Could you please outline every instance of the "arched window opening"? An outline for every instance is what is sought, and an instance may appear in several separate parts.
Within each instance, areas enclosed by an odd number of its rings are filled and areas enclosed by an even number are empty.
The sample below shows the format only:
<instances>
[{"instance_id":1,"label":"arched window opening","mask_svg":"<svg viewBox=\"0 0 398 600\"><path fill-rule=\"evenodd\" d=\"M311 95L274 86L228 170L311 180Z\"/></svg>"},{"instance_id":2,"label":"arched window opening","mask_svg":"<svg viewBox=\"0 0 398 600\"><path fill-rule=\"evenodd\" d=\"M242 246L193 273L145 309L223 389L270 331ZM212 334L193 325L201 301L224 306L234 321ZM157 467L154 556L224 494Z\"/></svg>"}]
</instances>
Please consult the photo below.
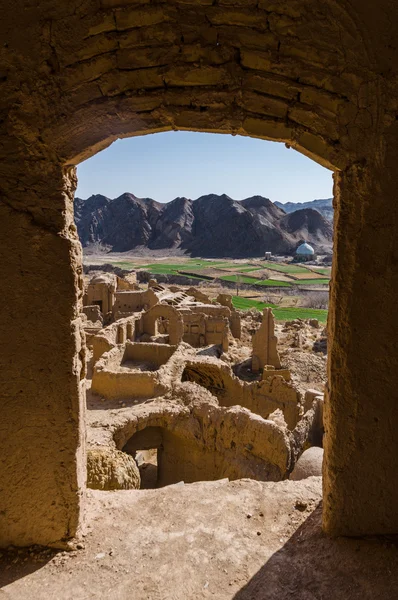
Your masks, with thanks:
<instances>
[{"instance_id":1,"label":"arched window opening","mask_svg":"<svg viewBox=\"0 0 398 600\"><path fill-rule=\"evenodd\" d=\"M83 249L85 272L84 313L89 355L88 408L102 407L114 415L121 409L128 420L139 419L142 404L151 420L161 402L173 408L178 422L164 418L162 425L147 425L116 446L135 460L141 479L140 489L157 488L174 483L246 477L268 482L289 478L302 454L311 446L323 448L323 397L326 380L327 335L326 326L333 240L333 208L330 172L279 144L245 138L188 132L173 132L121 141L78 167L79 185L75 200L75 218ZM209 404L208 430L201 425L201 411ZM289 431L296 443L283 441L284 431ZM278 429L274 442L269 444L270 429ZM133 182L140 194L123 190ZM229 423L229 437L225 435L225 423ZM318 474L320 457L313 467Z\"/></svg>"}]
</instances>

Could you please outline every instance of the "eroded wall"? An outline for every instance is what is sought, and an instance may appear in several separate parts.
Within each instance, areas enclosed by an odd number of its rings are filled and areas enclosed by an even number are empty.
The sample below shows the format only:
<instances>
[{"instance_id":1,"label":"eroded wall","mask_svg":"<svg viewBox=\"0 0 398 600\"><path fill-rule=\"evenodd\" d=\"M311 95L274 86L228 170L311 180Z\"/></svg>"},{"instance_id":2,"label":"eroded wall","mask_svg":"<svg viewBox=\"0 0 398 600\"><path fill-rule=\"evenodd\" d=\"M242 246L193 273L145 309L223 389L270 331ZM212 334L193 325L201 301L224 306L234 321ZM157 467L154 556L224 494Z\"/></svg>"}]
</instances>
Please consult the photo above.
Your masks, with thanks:
<instances>
[{"instance_id":1,"label":"eroded wall","mask_svg":"<svg viewBox=\"0 0 398 600\"><path fill-rule=\"evenodd\" d=\"M209 390L218 400L221 406L232 406L239 405L265 418L279 408L282 412L288 428L292 431L298 423L301 399L299 394L293 385L285 381L280 375L261 381L249 383L239 380L232 372L229 366L210 358L191 359L187 360L182 376L182 380L195 382Z\"/></svg>"},{"instance_id":2,"label":"eroded wall","mask_svg":"<svg viewBox=\"0 0 398 600\"><path fill-rule=\"evenodd\" d=\"M81 309L83 289L80 248L72 220L72 186L61 193L64 183L49 171L33 174L27 189L14 194L13 201L22 203L16 208L0 202L2 257L2 299L8 315L2 322L2 334L0 380L1 409L0 430L0 546L40 544L61 545L76 533L81 517L81 505L85 484L84 430L83 426L84 410L84 345L78 316ZM33 186L41 178L49 205L41 216L28 208L38 206L38 199Z\"/></svg>"},{"instance_id":3,"label":"eroded wall","mask_svg":"<svg viewBox=\"0 0 398 600\"><path fill-rule=\"evenodd\" d=\"M133 454L139 449L159 448L158 457L158 486L168 485L180 481L191 482L203 480L212 480L227 477L231 480L246 477L267 481L279 481L286 477L292 466L290 442L285 430L271 421L267 421L240 407L227 408L208 403L205 399L185 407L179 405L172 407L157 407L144 417L132 419L112 434L117 447Z\"/></svg>"},{"instance_id":4,"label":"eroded wall","mask_svg":"<svg viewBox=\"0 0 398 600\"><path fill-rule=\"evenodd\" d=\"M148 290L142 291L120 290L115 293L115 299L113 309L113 314L115 319L120 319L132 313L139 312L143 310L147 310L158 303L159 300L153 290L149 288Z\"/></svg>"},{"instance_id":5,"label":"eroded wall","mask_svg":"<svg viewBox=\"0 0 398 600\"><path fill-rule=\"evenodd\" d=\"M141 398L152 398L160 395L166 391L166 387L162 382L162 373L158 369L167 362L175 351L177 347L160 344L131 343L127 341L126 345L119 345L107 352L103 356L94 366L91 389L94 393L110 399ZM145 364L149 363L149 367L140 367L139 363ZM138 364L135 368L134 363Z\"/></svg>"},{"instance_id":6,"label":"eroded wall","mask_svg":"<svg viewBox=\"0 0 398 600\"><path fill-rule=\"evenodd\" d=\"M126 317L115 322L105 328L92 338L93 358L94 365L101 357L105 353L115 347L115 345L124 343L128 340L133 341L136 335L137 322L134 317Z\"/></svg>"}]
</instances>

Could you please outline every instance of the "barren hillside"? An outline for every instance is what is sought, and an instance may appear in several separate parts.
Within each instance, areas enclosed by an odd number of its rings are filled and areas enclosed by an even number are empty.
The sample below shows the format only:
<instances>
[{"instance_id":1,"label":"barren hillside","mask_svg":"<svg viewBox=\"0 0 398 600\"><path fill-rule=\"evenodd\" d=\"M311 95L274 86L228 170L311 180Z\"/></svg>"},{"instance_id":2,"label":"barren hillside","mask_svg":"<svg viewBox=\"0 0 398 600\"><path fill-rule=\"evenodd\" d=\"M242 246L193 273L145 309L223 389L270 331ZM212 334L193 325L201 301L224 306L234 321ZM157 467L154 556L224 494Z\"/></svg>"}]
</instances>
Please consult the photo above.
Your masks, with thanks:
<instances>
[{"instance_id":1,"label":"barren hillside","mask_svg":"<svg viewBox=\"0 0 398 600\"><path fill-rule=\"evenodd\" d=\"M310 242L318 251L330 252L332 245L332 226L322 215L311 209L304 209L293 215L288 215L267 198L256 196L239 201L234 200L226 195L206 195L194 200L179 197L164 205L149 198L138 198L129 193L125 193L113 200L101 195L95 195L85 200L75 198L75 219L83 247L98 246L110 251L121 252L142 248L153 250L180 250L192 256L213 257L240 257L261 256L267 251L279 254L291 254L302 240Z\"/></svg>"}]
</instances>

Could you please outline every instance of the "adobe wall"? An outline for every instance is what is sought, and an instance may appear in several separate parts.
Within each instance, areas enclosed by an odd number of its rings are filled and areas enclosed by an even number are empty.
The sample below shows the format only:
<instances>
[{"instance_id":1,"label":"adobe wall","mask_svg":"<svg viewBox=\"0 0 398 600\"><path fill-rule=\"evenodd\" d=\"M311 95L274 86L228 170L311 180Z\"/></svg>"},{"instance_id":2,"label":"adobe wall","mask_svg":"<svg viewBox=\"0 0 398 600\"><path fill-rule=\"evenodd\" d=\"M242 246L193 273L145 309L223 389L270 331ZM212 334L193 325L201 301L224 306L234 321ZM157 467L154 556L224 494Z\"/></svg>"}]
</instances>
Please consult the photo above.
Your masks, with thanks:
<instances>
[{"instance_id":1,"label":"adobe wall","mask_svg":"<svg viewBox=\"0 0 398 600\"><path fill-rule=\"evenodd\" d=\"M99 323L101 327L102 326L103 320L101 314L100 307L97 305L86 305L88 306L83 306L82 311L82 313L86 316L87 320L91 322L91 324Z\"/></svg>"},{"instance_id":2,"label":"adobe wall","mask_svg":"<svg viewBox=\"0 0 398 600\"><path fill-rule=\"evenodd\" d=\"M193 305L188 307L194 313L202 313L208 316L219 318L226 318L230 319L231 315L231 312L229 308L221 305L207 304L202 304L198 305Z\"/></svg>"},{"instance_id":3,"label":"adobe wall","mask_svg":"<svg viewBox=\"0 0 398 600\"><path fill-rule=\"evenodd\" d=\"M159 487L183 481L189 483L198 481L215 480L227 477L232 480L248 477L261 480L280 480L281 476L271 469L268 463L256 457L252 459L246 456L242 457L241 461L232 459L232 452L209 449L194 438L176 435L176 433L165 430L163 434L162 448L158 455L158 483Z\"/></svg>"},{"instance_id":4,"label":"adobe wall","mask_svg":"<svg viewBox=\"0 0 398 600\"><path fill-rule=\"evenodd\" d=\"M136 273L132 271L128 273L128 279L123 278L116 275L117 285L117 291L126 291L139 290L139 288L137 284L137 280Z\"/></svg>"},{"instance_id":5,"label":"adobe wall","mask_svg":"<svg viewBox=\"0 0 398 600\"><path fill-rule=\"evenodd\" d=\"M175 308L166 304L157 304L143 314L139 325L141 333L146 333L151 336L157 335L157 320L160 318L168 320L168 325L169 343L172 345L178 345L182 340L184 331L183 318Z\"/></svg>"},{"instance_id":6,"label":"adobe wall","mask_svg":"<svg viewBox=\"0 0 398 600\"><path fill-rule=\"evenodd\" d=\"M164 344L148 344L141 342L135 343L128 341L124 344L120 344L104 354L100 360L96 362L94 366L91 387L91 392L113 400L129 398L154 398L166 392L169 382L168 370L165 366L176 351L177 347ZM149 364L152 370L133 364L135 363Z\"/></svg>"},{"instance_id":7,"label":"adobe wall","mask_svg":"<svg viewBox=\"0 0 398 600\"><path fill-rule=\"evenodd\" d=\"M188 296L192 296L196 301L201 302L205 304L210 304L211 300L208 295L204 294L198 287L189 287L185 292ZM171 286L168 287L171 289Z\"/></svg>"},{"instance_id":8,"label":"adobe wall","mask_svg":"<svg viewBox=\"0 0 398 600\"><path fill-rule=\"evenodd\" d=\"M159 396L166 392L166 387L162 382L161 373L157 370L150 371L126 366L127 361L150 362L157 369L167 362L175 351L177 347L159 344L132 343L128 342L124 345L120 345L105 353L99 361L94 365L91 389L93 393L112 400L131 398L150 398Z\"/></svg>"},{"instance_id":9,"label":"adobe wall","mask_svg":"<svg viewBox=\"0 0 398 600\"><path fill-rule=\"evenodd\" d=\"M143 310L147 310L158 303L158 298L152 289L142 291L121 290L116 292L114 301L113 312L114 318L118 319L127 313L139 312Z\"/></svg>"},{"instance_id":10,"label":"adobe wall","mask_svg":"<svg viewBox=\"0 0 398 600\"><path fill-rule=\"evenodd\" d=\"M229 347L229 324L227 318L218 318L206 316L205 321L205 339L207 345L213 344L222 345L222 352L227 352Z\"/></svg>"},{"instance_id":11,"label":"adobe wall","mask_svg":"<svg viewBox=\"0 0 398 600\"><path fill-rule=\"evenodd\" d=\"M82 306L83 285L80 248L72 218L73 187L63 188L63 181L40 163L36 165L20 164L25 171L23 184L14 189L11 205L4 201L7 197L0 193L2 288L3 309L7 317L2 320L1 333L3 342L0 351L0 385L1 407L0 430L0 546L40 544L62 545L69 538L74 536L81 520L81 506L85 486L84 415L85 411L84 372L85 354L79 316ZM46 191L46 201L40 210L35 184L41 180Z\"/></svg>"},{"instance_id":12,"label":"adobe wall","mask_svg":"<svg viewBox=\"0 0 398 600\"><path fill-rule=\"evenodd\" d=\"M144 399L151 398L158 396L165 392L165 388L160 386L158 380L157 373L133 371L135 372L119 371L116 364L112 365L103 366L101 359L94 368L92 380L92 392L108 399L115 400L119 400L131 398L140 398Z\"/></svg>"},{"instance_id":13,"label":"adobe wall","mask_svg":"<svg viewBox=\"0 0 398 600\"><path fill-rule=\"evenodd\" d=\"M246 477L267 481L279 481L286 477L291 468L291 452L289 438L284 430L271 421L267 421L240 407L226 408L198 399L189 407L178 404L171 406L153 406L150 412L143 413L116 425L113 432L108 430L107 435L112 434L117 448L132 452L145 447L164 446L164 452L157 455L160 462L160 485L168 485L182 480L188 482L217 479L227 477L231 480ZM150 429L150 437L146 433L146 429Z\"/></svg>"},{"instance_id":14,"label":"adobe wall","mask_svg":"<svg viewBox=\"0 0 398 600\"><path fill-rule=\"evenodd\" d=\"M291 431L295 428L299 420L300 396L292 384L287 382L281 377L277 376L262 381L249 383L239 380L232 372L229 366L216 361L210 358L201 357L200 359L190 359L186 361L186 365L182 377L184 381L193 381L204 387L216 396L221 406L232 406L239 405L267 419L271 413L278 409L282 410L287 426Z\"/></svg>"},{"instance_id":15,"label":"adobe wall","mask_svg":"<svg viewBox=\"0 0 398 600\"><path fill-rule=\"evenodd\" d=\"M239 313L235 310L233 310L231 314L230 323L230 328L232 336L237 339L241 339L241 319Z\"/></svg>"},{"instance_id":16,"label":"adobe wall","mask_svg":"<svg viewBox=\"0 0 398 600\"><path fill-rule=\"evenodd\" d=\"M227 319L214 317L198 312L187 311L181 312L183 318L184 330L183 341L197 348L213 344L222 346L223 352L227 352L229 347L229 341L228 337L229 331L229 327Z\"/></svg>"},{"instance_id":17,"label":"adobe wall","mask_svg":"<svg viewBox=\"0 0 398 600\"><path fill-rule=\"evenodd\" d=\"M92 338L91 343L93 350L93 365L102 357L102 355L112 349L115 345L123 343L128 340L134 341L136 334L137 322L134 317L126 317L115 322L106 327L99 333Z\"/></svg>"},{"instance_id":18,"label":"adobe wall","mask_svg":"<svg viewBox=\"0 0 398 600\"><path fill-rule=\"evenodd\" d=\"M330 317L329 390L325 406L324 529L334 534L398 533L398 487L391 476L398 468L398 405L392 373L398 372L396 303L397 275L396 243L398 226L396 192L398 56L397 39L398 6L388 0L326 0L320 4L309 0L219 0L147 3L136 0L78 0L33 3L24 0L3 5L0 33L3 42L0 51L1 263L4 267L3 307L16 318L5 320L3 333L7 343L0 348L2 405L0 462L0 544L46 543L73 536L79 520L83 434L80 395L80 339L74 325L82 289L80 253L71 214L75 177L74 166L120 137L176 129L230 133L283 141L336 172L336 230ZM377 377L369 365L377 364Z\"/></svg>"},{"instance_id":19,"label":"adobe wall","mask_svg":"<svg viewBox=\"0 0 398 600\"><path fill-rule=\"evenodd\" d=\"M273 366L278 369L281 367L281 364L277 348L277 338L274 333L274 316L270 308L263 308L263 314L262 321L260 326L253 336L252 342L253 346L252 365L252 371L257 372L261 370L267 365Z\"/></svg>"},{"instance_id":20,"label":"adobe wall","mask_svg":"<svg viewBox=\"0 0 398 600\"><path fill-rule=\"evenodd\" d=\"M91 305L99 303L100 309L103 315L105 315L112 310L114 302L117 283L117 279L115 275L111 274L103 274L105 275L94 276L90 281L87 287L84 297L84 303L87 305Z\"/></svg>"},{"instance_id":21,"label":"adobe wall","mask_svg":"<svg viewBox=\"0 0 398 600\"><path fill-rule=\"evenodd\" d=\"M336 178L336 218L335 250L329 319L329 334L333 341L329 351L328 382L324 412L325 434L324 449L324 526L330 533L354 535L398 532L398 488L396 477L398 470L398 394L394 374L398 372L396 341L398 337L398 320L396 314L396 302L398 286L398 259L397 244L398 206L391 192L398 187L398 172L394 166L398 149L398 125L394 123L371 163L365 166L356 165ZM373 370L377 364L377 375Z\"/></svg>"},{"instance_id":22,"label":"adobe wall","mask_svg":"<svg viewBox=\"0 0 398 600\"><path fill-rule=\"evenodd\" d=\"M124 347L124 351L121 363L122 368L127 361L141 361L153 363L158 368L163 365L169 360L176 350L176 346L172 346L164 344L136 343L127 342Z\"/></svg>"}]
</instances>

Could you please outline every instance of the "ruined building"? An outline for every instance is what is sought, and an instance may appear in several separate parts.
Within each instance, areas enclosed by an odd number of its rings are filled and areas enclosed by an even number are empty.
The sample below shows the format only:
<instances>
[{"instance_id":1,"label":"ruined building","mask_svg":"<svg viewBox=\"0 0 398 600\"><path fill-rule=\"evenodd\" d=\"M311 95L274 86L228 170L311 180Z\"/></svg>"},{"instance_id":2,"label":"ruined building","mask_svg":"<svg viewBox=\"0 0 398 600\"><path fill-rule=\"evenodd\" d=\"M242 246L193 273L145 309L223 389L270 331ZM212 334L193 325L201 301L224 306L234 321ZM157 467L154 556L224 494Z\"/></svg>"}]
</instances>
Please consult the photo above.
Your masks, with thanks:
<instances>
[{"instance_id":1,"label":"ruined building","mask_svg":"<svg viewBox=\"0 0 398 600\"><path fill-rule=\"evenodd\" d=\"M398 533L398 405L394 373L398 372L396 300L397 294L397 237L398 55L397 38L398 6L389 0L323 0L266 0L174 1L96 0L53 2L22 0L2 6L0 62L0 123L1 157L0 199L2 295L0 482L0 545L61 544L75 536L84 521L86 501L86 467L84 349L80 317L83 301L82 258L73 218L73 197L76 186L76 165L119 138L170 130L193 130L251 136L286 143L334 172L335 239L329 320L328 382L324 416L324 450L322 526L327 535L359 536Z\"/></svg>"},{"instance_id":2,"label":"ruined building","mask_svg":"<svg viewBox=\"0 0 398 600\"><path fill-rule=\"evenodd\" d=\"M140 488L140 472L122 453L129 454L138 461L137 452L156 451L156 487L182 481L188 483L201 480L251 478L263 481L280 481L289 477L304 450L315 445L322 446L323 430L323 393L318 391L306 393L304 398L291 382L289 369L281 369L274 329L274 319L271 309L264 309L262 322L253 337L251 381L242 380L233 373L233 358L228 354L229 344L233 339L228 320L234 313L234 321L240 330L240 316L232 305L231 296L219 295L222 305L201 293L201 301L175 287L171 290L151 280L148 290L155 294L157 303L147 310L139 308L87 338L87 347L92 349L90 399L91 409L103 408L88 428L88 485L97 490ZM124 408L122 426L112 411L121 404Z\"/></svg>"}]
</instances>

